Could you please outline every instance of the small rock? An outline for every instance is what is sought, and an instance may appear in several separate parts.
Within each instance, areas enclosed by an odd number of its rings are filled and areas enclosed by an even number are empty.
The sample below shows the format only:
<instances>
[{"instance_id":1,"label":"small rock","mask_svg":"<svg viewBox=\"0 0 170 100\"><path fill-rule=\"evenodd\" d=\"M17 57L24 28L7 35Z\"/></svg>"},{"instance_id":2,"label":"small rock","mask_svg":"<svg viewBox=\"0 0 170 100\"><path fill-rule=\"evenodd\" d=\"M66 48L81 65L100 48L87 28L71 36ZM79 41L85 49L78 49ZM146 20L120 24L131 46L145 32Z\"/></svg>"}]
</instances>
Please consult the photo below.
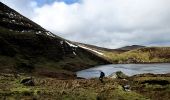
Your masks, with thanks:
<instances>
[{"instance_id":1,"label":"small rock","mask_svg":"<svg viewBox=\"0 0 170 100\"><path fill-rule=\"evenodd\" d=\"M130 91L130 85L124 85L123 87L124 91Z\"/></svg>"},{"instance_id":2,"label":"small rock","mask_svg":"<svg viewBox=\"0 0 170 100\"><path fill-rule=\"evenodd\" d=\"M32 78L26 78L22 80L21 83L22 84L28 86L35 86L34 82Z\"/></svg>"}]
</instances>

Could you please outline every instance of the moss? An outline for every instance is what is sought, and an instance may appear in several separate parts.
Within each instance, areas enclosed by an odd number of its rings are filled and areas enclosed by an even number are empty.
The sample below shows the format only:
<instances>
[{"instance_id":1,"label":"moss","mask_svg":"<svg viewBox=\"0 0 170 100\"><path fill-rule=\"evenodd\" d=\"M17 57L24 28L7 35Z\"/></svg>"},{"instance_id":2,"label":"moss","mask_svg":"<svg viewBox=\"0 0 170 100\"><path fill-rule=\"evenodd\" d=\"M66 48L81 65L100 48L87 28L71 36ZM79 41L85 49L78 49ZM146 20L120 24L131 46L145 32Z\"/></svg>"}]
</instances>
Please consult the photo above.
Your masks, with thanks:
<instances>
[{"instance_id":1,"label":"moss","mask_svg":"<svg viewBox=\"0 0 170 100\"><path fill-rule=\"evenodd\" d=\"M12 93L17 94L27 95L31 95L35 92L33 91L29 88L23 87L18 87L16 88L12 88L11 91Z\"/></svg>"}]
</instances>

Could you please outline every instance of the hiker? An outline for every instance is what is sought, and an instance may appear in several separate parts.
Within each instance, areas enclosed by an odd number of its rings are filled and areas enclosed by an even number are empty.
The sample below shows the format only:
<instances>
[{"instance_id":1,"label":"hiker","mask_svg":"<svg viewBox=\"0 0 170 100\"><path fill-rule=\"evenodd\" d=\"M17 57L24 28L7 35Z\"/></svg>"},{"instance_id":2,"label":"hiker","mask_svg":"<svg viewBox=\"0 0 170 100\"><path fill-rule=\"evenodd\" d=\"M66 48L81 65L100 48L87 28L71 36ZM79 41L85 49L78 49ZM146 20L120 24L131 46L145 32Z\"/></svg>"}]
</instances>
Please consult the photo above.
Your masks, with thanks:
<instances>
[{"instance_id":1,"label":"hiker","mask_svg":"<svg viewBox=\"0 0 170 100\"><path fill-rule=\"evenodd\" d=\"M101 82L102 84L103 82L103 78L105 77L105 73L101 71L100 70L100 75L99 79Z\"/></svg>"}]
</instances>

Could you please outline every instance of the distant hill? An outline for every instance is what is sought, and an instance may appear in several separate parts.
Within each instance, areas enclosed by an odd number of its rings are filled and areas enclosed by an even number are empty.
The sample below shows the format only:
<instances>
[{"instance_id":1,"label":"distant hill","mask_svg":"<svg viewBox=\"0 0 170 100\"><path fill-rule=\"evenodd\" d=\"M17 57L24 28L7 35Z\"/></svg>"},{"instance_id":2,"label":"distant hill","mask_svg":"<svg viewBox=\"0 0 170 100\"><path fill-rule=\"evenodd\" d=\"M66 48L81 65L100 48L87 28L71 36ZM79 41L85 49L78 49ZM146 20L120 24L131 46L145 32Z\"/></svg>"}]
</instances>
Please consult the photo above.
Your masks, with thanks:
<instances>
[{"instance_id":1,"label":"distant hill","mask_svg":"<svg viewBox=\"0 0 170 100\"><path fill-rule=\"evenodd\" d=\"M97 55L75 44L68 40L62 38L50 32L43 28L39 25L30 20L4 4L0 2L0 57L0 72L22 72L29 73L31 72L39 75L43 75L53 77L57 77L61 74L67 77L68 73L70 73L73 71L81 70L92 66L110 63L108 61Z\"/></svg>"},{"instance_id":2,"label":"distant hill","mask_svg":"<svg viewBox=\"0 0 170 100\"><path fill-rule=\"evenodd\" d=\"M82 43L79 43L73 42L77 45L82 46L89 49L92 52L97 51L96 55L97 54L102 57L113 63L121 63L119 64L128 63L170 63L170 47L148 47L139 45L135 45L127 46L116 49L110 49L96 46Z\"/></svg>"},{"instance_id":3,"label":"distant hill","mask_svg":"<svg viewBox=\"0 0 170 100\"><path fill-rule=\"evenodd\" d=\"M147 46L135 45L130 45L132 46L127 46L119 48L117 49L122 50L131 50L141 48L143 48Z\"/></svg>"},{"instance_id":4,"label":"distant hill","mask_svg":"<svg viewBox=\"0 0 170 100\"><path fill-rule=\"evenodd\" d=\"M97 46L83 43L74 42L76 45L83 46L93 49L99 51L104 52L102 51L113 52L121 52L119 53L124 52L128 50L118 49L111 49Z\"/></svg>"}]
</instances>

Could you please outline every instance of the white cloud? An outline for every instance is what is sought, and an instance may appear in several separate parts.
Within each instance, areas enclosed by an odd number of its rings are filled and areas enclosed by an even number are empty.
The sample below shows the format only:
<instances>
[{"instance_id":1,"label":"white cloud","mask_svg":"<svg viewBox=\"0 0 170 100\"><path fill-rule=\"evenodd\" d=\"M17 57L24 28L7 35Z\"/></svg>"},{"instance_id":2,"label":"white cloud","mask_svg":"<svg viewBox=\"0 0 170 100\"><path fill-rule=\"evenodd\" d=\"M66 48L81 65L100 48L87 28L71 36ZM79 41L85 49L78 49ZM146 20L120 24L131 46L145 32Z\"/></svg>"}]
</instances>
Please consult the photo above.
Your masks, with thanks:
<instances>
[{"instance_id":1,"label":"white cloud","mask_svg":"<svg viewBox=\"0 0 170 100\"><path fill-rule=\"evenodd\" d=\"M47 4L39 8L34 0L24 0L28 2L28 3L23 2L22 7L20 1L14 0L16 5L12 8L19 9L20 7L21 12L42 26L58 35L71 40L76 41L97 45L107 47L114 48L126 45L140 44L145 45L158 45L165 46L170 45L170 8L169 3L170 5L170 0L84 0L80 3L76 3L68 5L62 2L55 2L49 5ZM21 8L24 8L23 4L26 5L24 9L31 9L29 10L21 10ZM6 1L12 1L8 0Z\"/></svg>"}]
</instances>

